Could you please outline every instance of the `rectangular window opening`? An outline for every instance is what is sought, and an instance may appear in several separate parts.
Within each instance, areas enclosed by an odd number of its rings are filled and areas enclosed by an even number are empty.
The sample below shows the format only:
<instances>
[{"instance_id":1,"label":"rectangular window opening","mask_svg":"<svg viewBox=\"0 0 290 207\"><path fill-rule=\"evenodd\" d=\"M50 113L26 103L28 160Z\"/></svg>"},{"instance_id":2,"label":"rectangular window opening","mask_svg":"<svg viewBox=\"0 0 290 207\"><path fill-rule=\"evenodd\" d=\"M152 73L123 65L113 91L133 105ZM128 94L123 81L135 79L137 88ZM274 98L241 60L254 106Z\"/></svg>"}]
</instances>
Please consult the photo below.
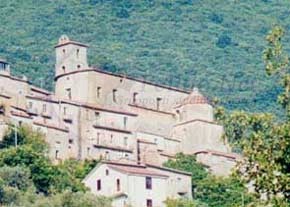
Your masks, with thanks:
<instances>
[{"instance_id":1,"label":"rectangular window opening","mask_svg":"<svg viewBox=\"0 0 290 207\"><path fill-rule=\"evenodd\" d=\"M150 189L148 190L152 189L152 178L150 177L146 177L146 189Z\"/></svg>"}]
</instances>

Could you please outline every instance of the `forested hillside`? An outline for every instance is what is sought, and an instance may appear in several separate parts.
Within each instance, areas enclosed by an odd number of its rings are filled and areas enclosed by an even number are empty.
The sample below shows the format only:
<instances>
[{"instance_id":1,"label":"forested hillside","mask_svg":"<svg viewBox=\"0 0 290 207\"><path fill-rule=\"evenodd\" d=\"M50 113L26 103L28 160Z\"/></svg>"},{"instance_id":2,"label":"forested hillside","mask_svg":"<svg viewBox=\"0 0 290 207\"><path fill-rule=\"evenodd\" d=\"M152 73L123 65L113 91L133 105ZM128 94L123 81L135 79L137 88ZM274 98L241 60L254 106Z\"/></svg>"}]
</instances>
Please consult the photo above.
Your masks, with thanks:
<instances>
[{"instance_id":1,"label":"forested hillside","mask_svg":"<svg viewBox=\"0 0 290 207\"><path fill-rule=\"evenodd\" d=\"M14 74L19 75L24 74L35 84L52 89L54 72L54 46L61 34L66 34L72 39L90 44L89 60L91 65L98 65L106 70L123 73L128 75L178 87L191 88L195 86L200 88L210 97L219 97L223 104L230 109L236 108L257 111L269 110L276 111L275 103L276 97L280 90L276 81L272 79L266 79L263 66L262 53L265 43L264 37L274 24L278 23L285 27L286 31L290 29L290 1L259 0L255 1L249 0L119 0L43 0L0 0L0 57L6 58L11 63ZM286 43L287 49L290 49L290 45Z\"/></svg>"}]
</instances>

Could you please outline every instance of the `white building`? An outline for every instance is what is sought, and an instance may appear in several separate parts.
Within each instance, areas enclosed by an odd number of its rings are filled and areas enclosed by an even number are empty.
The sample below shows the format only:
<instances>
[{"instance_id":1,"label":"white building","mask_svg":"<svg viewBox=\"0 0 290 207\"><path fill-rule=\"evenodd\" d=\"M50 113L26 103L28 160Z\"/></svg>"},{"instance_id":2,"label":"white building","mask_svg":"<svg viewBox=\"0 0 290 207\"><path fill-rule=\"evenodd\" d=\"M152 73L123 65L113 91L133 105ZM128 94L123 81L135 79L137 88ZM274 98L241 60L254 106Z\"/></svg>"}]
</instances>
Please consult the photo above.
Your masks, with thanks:
<instances>
[{"instance_id":1,"label":"white building","mask_svg":"<svg viewBox=\"0 0 290 207\"><path fill-rule=\"evenodd\" d=\"M150 165L142 165L120 162L101 162L87 175L83 182L94 194L113 198L113 207L125 207L129 206L138 207L166 207L164 202L168 198L185 198L192 199L191 190L191 174L158 166Z\"/></svg>"}]
</instances>

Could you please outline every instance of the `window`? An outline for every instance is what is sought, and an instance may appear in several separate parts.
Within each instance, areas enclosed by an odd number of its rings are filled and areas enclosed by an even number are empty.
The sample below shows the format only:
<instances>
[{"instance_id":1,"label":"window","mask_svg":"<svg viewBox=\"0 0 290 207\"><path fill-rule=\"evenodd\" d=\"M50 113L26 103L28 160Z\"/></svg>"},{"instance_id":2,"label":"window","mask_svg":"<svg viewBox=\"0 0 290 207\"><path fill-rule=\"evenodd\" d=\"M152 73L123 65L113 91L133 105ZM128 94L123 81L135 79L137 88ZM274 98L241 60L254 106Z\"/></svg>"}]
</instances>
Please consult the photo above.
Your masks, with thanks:
<instances>
[{"instance_id":1,"label":"window","mask_svg":"<svg viewBox=\"0 0 290 207\"><path fill-rule=\"evenodd\" d=\"M180 110L176 110L176 114L177 114L178 121L181 121L181 115Z\"/></svg>"},{"instance_id":2,"label":"window","mask_svg":"<svg viewBox=\"0 0 290 207\"><path fill-rule=\"evenodd\" d=\"M106 151L105 154L105 159L108 160L110 159L110 156L109 151Z\"/></svg>"},{"instance_id":3,"label":"window","mask_svg":"<svg viewBox=\"0 0 290 207\"><path fill-rule=\"evenodd\" d=\"M90 147L88 147L87 150L87 156L90 156Z\"/></svg>"},{"instance_id":4,"label":"window","mask_svg":"<svg viewBox=\"0 0 290 207\"><path fill-rule=\"evenodd\" d=\"M59 150L56 150L55 153L55 159L59 159Z\"/></svg>"},{"instance_id":5,"label":"window","mask_svg":"<svg viewBox=\"0 0 290 207\"><path fill-rule=\"evenodd\" d=\"M76 56L78 59L79 55L80 50L78 48L76 52Z\"/></svg>"},{"instance_id":6,"label":"window","mask_svg":"<svg viewBox=\"0 0 290 207\"><path fill-rule=\"evenodd\" d=\"M65 106L63 109L63 115L66 115L67 111L67 108Z\"/></svg>"},{"instance_id":7,"label":"window","mask_svg":"<svg viewBox=\"0 0 290 207\"><path fill-rule=\"evenodd\" d=\"M101 87L97 87L97 98L100 98L101 94Z\"/></svg>"},{"instance_id":8,"label":"window","mask_svg":"<svg viewBox=\"0 0 290 207\"><path fill-rule=\"evenodd\" d=\"M29 107L28 105L29 109L32 109L33 105L33 103L31 102L29 102Z\"/></svg>"},{"instance_id":9,"label":"window","mask_svg":"<svg viewBox=\"0 0 290 207\"><path fill-rule=\"evenodd\" d=\"M97 180L97 190L100 191L101 189L101 180L99 180L101 179Z\"/></svg>"},{"instance_id":10,"label":"window","mask_svg":"<svg viewBox=\"0 0 290 207\"><path fill-rule=\"evenodd\" d=\"M138 93L136 92L134 93L133 94L133 102L135 105L137 101L137 97Z\"/></svg>"},{"instance_id":11,"label":"window","mask_svg":"<svg viewBox=\"0 0 290 207\"><path fill-rule=\"evenodd\" d=\"M113 102L117 103L115 102L117 102L116 97L117 89L113 89Z\"/></svg>"},{"instance_id":12,"label":"window","mask_svg":"<svg viewBox=\"0 0 290 207\"><path fill-rule=\"evenodd\" d=\"M128 144L128 137L124 137L124 146L127 146Z\"/></svg>"},{"instance_id":13,"label":"window","mask_svg":"<svg viewBox=\"0 0 290 207\"><path fill-rule=\"evenodd\" d=\"M99 112L95 112L95 125L99 125L100 117L100 113Z\"/></svg>"},{"instance_id":14,"label":"window","mask_svg":"<svg viewBox=\"0 0 290 207\"><path fill-rule=\"evenodd\" d=\"M120 191L120 179L118 179L116 180L117 184L117 191Z\"/></svg>"},{"instance_id":15,"label":"window","mask_svg":"<svg viewBox=\"0 0 290 207\"><path fill-rule=\"evenodd\" d=\"M146 204L147 202L147 207L153 207L153 203L152 199L147 199Z\"/></svg>"},{"instance_id":16,"label":"window","mask_svg":"<svg viewBox=\"0 0 290 207\"><path fill-rule=\"evenodd\" d=\"M77 65L77 69L80 69L82 67L79 65Z\"/></svg>"},{"instance_id":17,"label":"window","mask_svg":"<svg viewBox=\"0 0 290 207\"><path fill-rule=\"evenodd\" d=\"M65 66L62 66L63 73L67 72L66 71L66 70Z\"/></svg>"},{"instance_id":18,"label":"window","mask_svg":"<svg viewBox=\"0 0 290 207\"><path fill-rule=\"evenodd\" d=\"M46 111L46 104L43 104L43 110L42 110L44 114Z\"/></svg>"},{"instance_id":19,"label":"window","mask_svg":"<svg viewBox=\"0 0 290 207\"><path fill-rule=\"evenodd\" d=\"M113 143L113 134L111 134L110 137L110 143Z\"/></svg>"},{"instance_id":20,"label":"window","mask_svg":"<svg viewBox=\"0 0 290 207\"><path fill-rule=\"evenodd\" d=\"M109 170L107 168L106 170L106 176L110 175L109 174Z\"/></svg>"},{"instance_id":21,"label":"window","mask_svg":"<svg viewBox=\"0 0 290 207\"><path fill-rule=\"evenodd\" d=\"M68 99L70 99L71 101L72 96L71 92L71 88L67 88L69 89L66 89Z\"/></svg>"},{"instance_id":22,"label":"window","mask_svg":"<svg viewBox=\"0 0 290 207\"><path fill-rule=\"evenodd\" d=\"M158 97L156 100L157 105L156 106L157 110L160 110L160 103L162 99Z\"/></svg>"},{"instance_id":23,"label":"window","mask_svg":"<svg viewBox=\"0 0 290 207\"><path fill-rule=\"evenodd\" d=\"M73 144L73 139L69 139L69 144Z\"/></svg>"},{"instance_id":24,"label":"window","mask_svg":"<svg viewBox=\"0 0 290 207\"><path fill-rule=\"evenodd\" d=\"M64 55L66 51L65 50L64 48L63 51Z\"/></svg>"},{"instance_id":25,"label":"window","mask_svg":"<svg viewBox=\"0 0 290 207\"><path fill-rule=\"evenodd\" d=\"M125 130L127 128L127 124L128 118L127 117L123 117L123 125Z\"/></svg>"},{"instance_id":26,"label":"window","mask_svg":"<svg viewBox=\"0 0 290 207\"><path fill-rule=\"evenodd\" d=\"M97 136L97 143L99 146L100 142L100 133L98 131Z\"/></svg>"},{"instance_id":27,"label":"window","mask_svg":"<svg viewBox=\"0 0 290 207\"><path fill-rule=\"evenodd\" d=\"M152 189L152 178L150 177L146 177L146 189Z\"/></svg>"}]
</instances>

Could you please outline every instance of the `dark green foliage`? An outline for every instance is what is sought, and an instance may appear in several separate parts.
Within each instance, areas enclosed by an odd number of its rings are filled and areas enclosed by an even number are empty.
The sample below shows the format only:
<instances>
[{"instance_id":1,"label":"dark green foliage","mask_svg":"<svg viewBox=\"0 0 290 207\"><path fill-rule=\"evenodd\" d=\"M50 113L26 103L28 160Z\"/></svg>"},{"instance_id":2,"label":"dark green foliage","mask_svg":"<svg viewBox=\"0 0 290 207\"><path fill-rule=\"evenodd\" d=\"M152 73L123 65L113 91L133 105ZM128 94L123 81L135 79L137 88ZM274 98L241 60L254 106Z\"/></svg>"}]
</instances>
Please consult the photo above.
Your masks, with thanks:
<instances>
[{"instance_id":1,"label":"dark green foliage","mask_svg":"<svg viewBox=\"0 0 290 207\"><path fill-rule=\"evenodd\" d=\"M196 162L196 158L192 155L188 155L178 154L175 160L170 160L164 164L167 168L168 167L193 173L192 174L193 198L198 203L189 203L181 201L171 200L167 201L167 207L186 206L196 206L203 207L201 206L216 207L237 207L245 205L249 203L253 200L253 197L247 193L247 191L243 184L238 180L232 177L226 178L215 177L208 173L207 172L204 166Z\"/></svg>"},{"instance_id":2,"label":"dark green foliage","mask_svg":"<svg viewBox=\"0 0 290 207\"><path fill-rule=\"evenodd\" d=\"M31 175L29 170L27 168L16 166L18 167L10 167L6 166L1 168L0 169L0 179L2 179L4 184L11 187L17 188L20 190L26 190L31 187L33 186L33 184L30 178Z\"/></svg>"},{"instance_id":3,"label":"dark green foliage","mask_svg":"<svg viewBox=\"0 0 290 207\"><path fill-rule=\"evenodd\" d=\"M57 165L53 164L46 156L48 147L43 138L42 134L34 131L30 128L26 126L17 128L19 140L18 147L14 147L14 132L13 127L8 131L2 143L2 149L0 149L0 205L12 205L28 207L35 206L35 207L44 206L85 206L87 207L94 206L110 207L110 199L97 197L85 192L87 190L81 182L84 177L93 169L97 163L95 160L82 162L74 160L68 160L61 164Z\"/></svg>"},{"instance_id":4,"label":"dark green foliage","mask_svg":"<svg viewBox=\"0 0 290 207\"><path fill-rule=\"evenodd\" d=\"M195 198L199 200L204 203L208 204L209 207L235 207L245 206L254 199L247 193L247 189L237 180L230 178L221 178L209 177L201 181L196 189Z\"/></svg>"},{"instance_id":5,"label":"dark green foliage","mask_svg":"<svg viewBox=\"0 0 290 207\"><path fill-rule=\"evenodd\" d=\"M110 71L125 73L132 76L183 88L200 87L209 97L219 97L222 104L230 109L277 112L281 109L275 106L277 95L281 89L276 80L266 78L261 60L261 54L265 45L264 36L273 23L282 21L285 26L290 23L289 9L290 1L254 1L250 0L238 1L227 0L223 1L211 0L178 0L174 1L158 0L146 0L140 1L124 0L120 1L106 0L57 1L13 0L2 0L0 10L1 27L0 32L0 56L8 59L12 66L13 73L17 75L26 74L34 84L52 89L55 61L53 48L61 34L66 34L75 40L90 44L89 58L91 65L97 65ZM289 44L285 44L286 50L290 49ZM290 42L288 37L284 42Z\"/></svg>"},{"instance_id":6,"label":"dark green foliage","mask_svg":"<svg viewBox=\"0 0 290 207\"><path fill-rule=\"evenodd\" d=\"M221 37L220 35L216 44L218 47L223 48L224 48L231 45L232 41L230 37L226 34L222 34Z\"/></svg>"},{"instance_id":7,"label":"dark green foliage","mask_svg":"<svg viewBox=\"0 0 290 207\"><path fill-rule=\"evenodd\" d=\"M18 131L22 138L22 144L17 147L11 147L0 150L0 167L5 166L22 166L28 168L31 174L31 178L38 192L41 192L47 194L51 192L60 192L65 189L69 189L73 192L80 191L84 191L85 188L81 182L84 176L92 169L94 164L96 164L96 161L85 161L84 163L72 160L68 161L61 165L53 165L46 155L47 146L43 139L43 136L38 132L33 131L27 127L20 127ZM14 130L10 130L6 136L9 141L9 137L13 137Z\"/></svg>"},{"instance_id":8,"label":"dark green foliage","mask_svg":"<svg viewBox=\"0 0 290 207\"><path fill-rule=\"evenodd\" d=\"M33 131L30 126L24 125L20 127L16 127L11 125L8 130L8 131L0 142L0 149L2 149L7 148L11 146L15 146L15 129L16 131L17 141L17 145L30 145L34 150L42 152L46 150L47 146L43 139L43 135L39 132Z\"/></svg>"},{"instance_id":9,"label":"dark green foliage","mask_svg":"<svg viewBox=\"0 0 290 207\"><path fill-rule=\"evenodd\" d=\"M170 160L164 164L164 166L176 169L181 170L192 173L192 180L193 190L201 180L207 177L208 174L205 168L202 164L196 162L196 158L195 155L185 155L181 153L176 155L176 159L174 160Z\"/></svg>"}]
</instances>

